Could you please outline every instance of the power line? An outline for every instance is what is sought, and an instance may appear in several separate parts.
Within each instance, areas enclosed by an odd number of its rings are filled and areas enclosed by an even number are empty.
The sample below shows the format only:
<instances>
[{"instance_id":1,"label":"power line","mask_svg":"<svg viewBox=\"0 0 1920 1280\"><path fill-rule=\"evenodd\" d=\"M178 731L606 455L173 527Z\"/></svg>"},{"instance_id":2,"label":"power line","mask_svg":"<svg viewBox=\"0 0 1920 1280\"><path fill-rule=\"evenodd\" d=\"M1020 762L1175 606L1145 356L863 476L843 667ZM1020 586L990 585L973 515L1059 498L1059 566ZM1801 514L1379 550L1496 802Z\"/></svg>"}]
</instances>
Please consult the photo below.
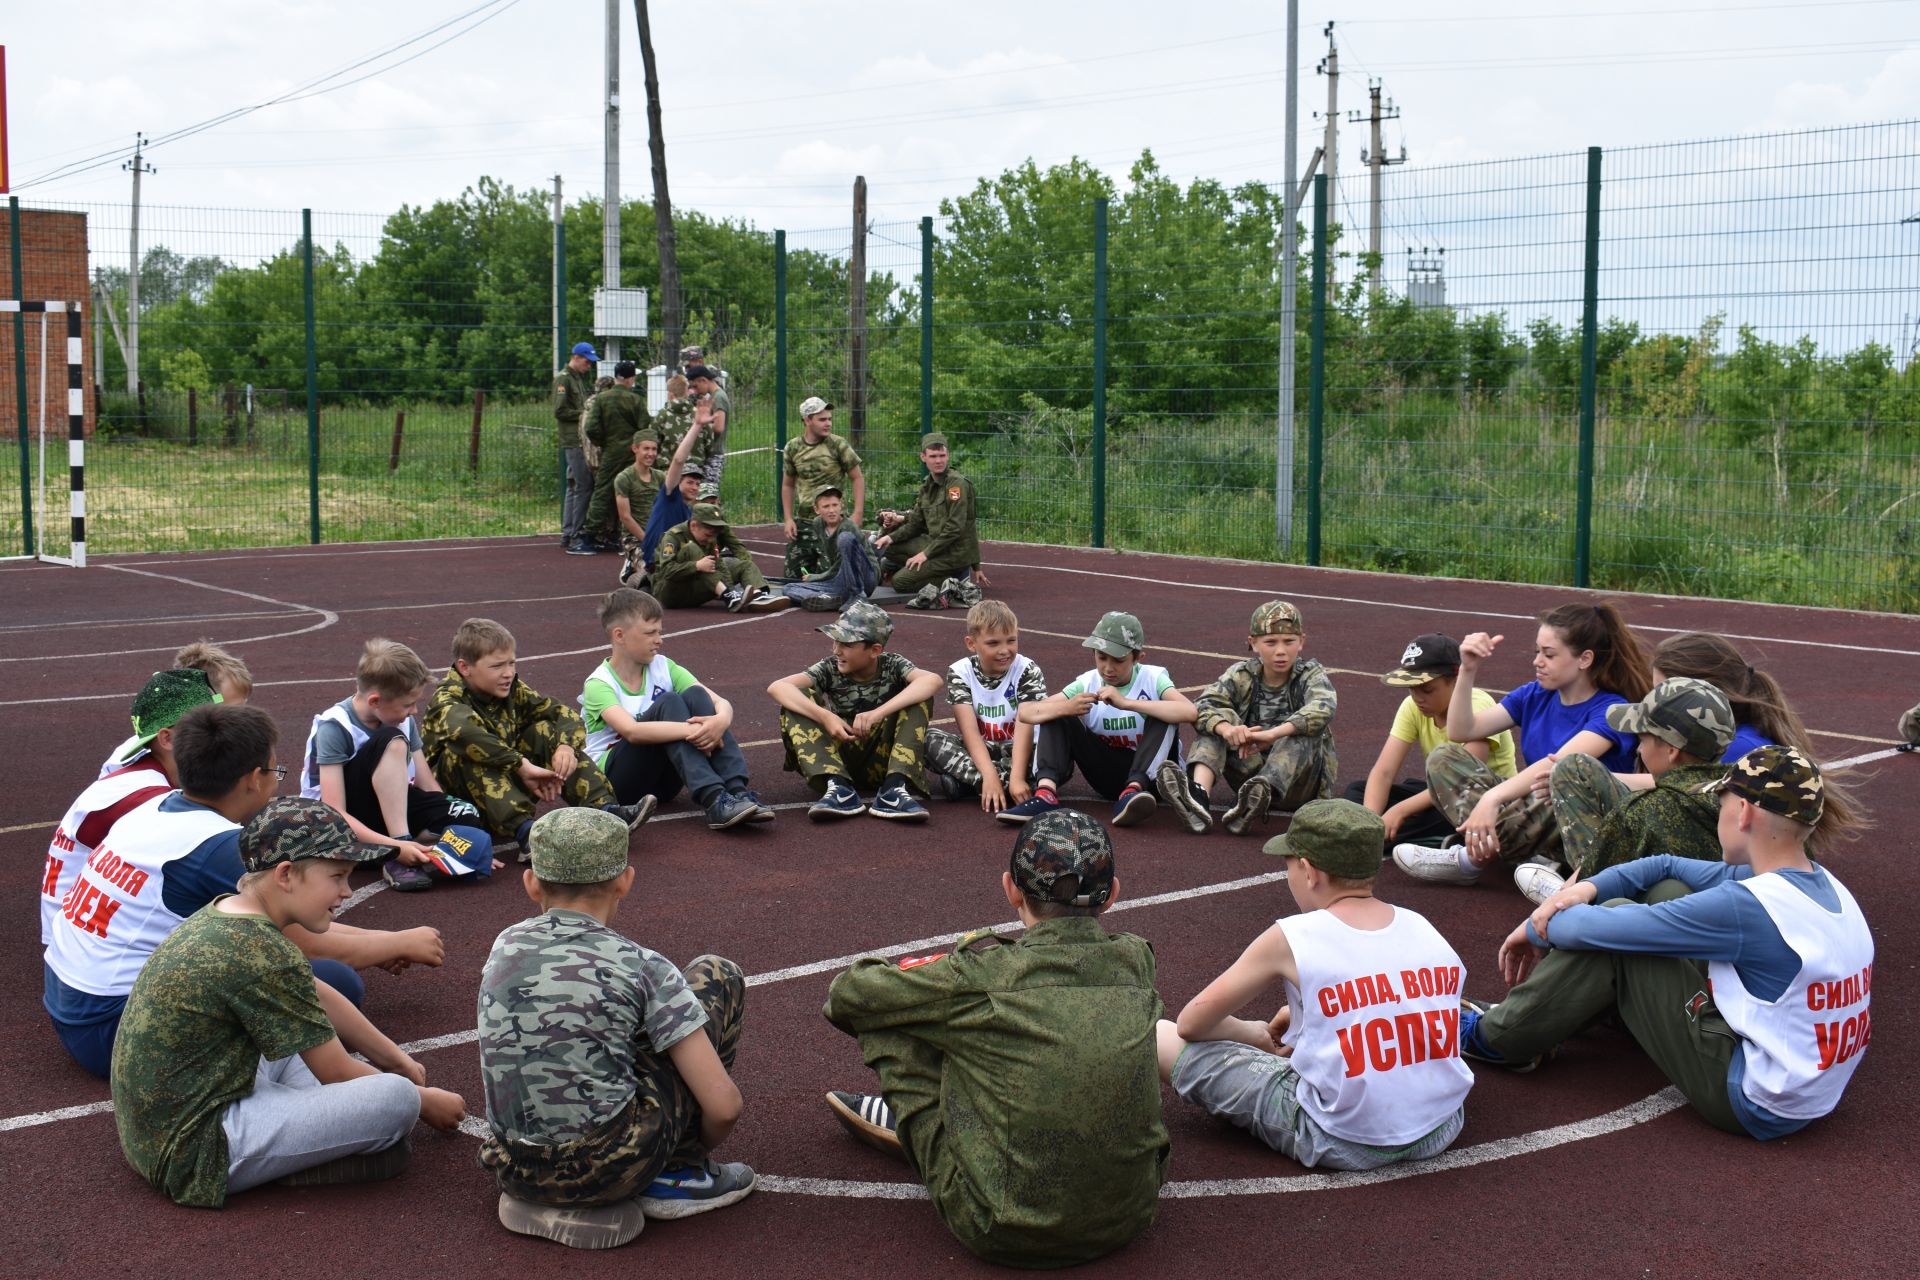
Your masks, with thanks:
<instances>
[{"instance_id":1,"label":"power line","mask_svg":"<svg viewBox=\"0 0 1920 1280\"><path fill-rule=\"evenodd\" d=\"M1679 15L1720 14L1790 10L1911 4L1914 0L1793 0L1793 2L1631 10L1611 9L1546 13L1534 10L1501 13L1453 14L1442 16L1372 18L1340 18L1342 28L1352 25L1393 25L1459 23L1486 21L1514 22L1571 19L1599 19L1644 16L1668 17Z\"/></svg>"}]
</instances>

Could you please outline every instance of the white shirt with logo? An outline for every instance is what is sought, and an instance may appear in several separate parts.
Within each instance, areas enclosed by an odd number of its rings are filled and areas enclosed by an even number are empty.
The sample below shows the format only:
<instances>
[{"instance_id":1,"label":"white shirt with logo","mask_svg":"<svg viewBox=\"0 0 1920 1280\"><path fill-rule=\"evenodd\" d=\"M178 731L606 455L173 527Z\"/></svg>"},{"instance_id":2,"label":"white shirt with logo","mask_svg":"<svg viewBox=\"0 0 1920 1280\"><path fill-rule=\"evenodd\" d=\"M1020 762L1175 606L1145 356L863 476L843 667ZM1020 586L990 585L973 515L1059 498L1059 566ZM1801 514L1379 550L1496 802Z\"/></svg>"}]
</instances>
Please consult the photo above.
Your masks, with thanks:
<instances>
[{"instance_id":1,"label":"white shirt with logo","mask_svg":"<svg viewBox=\"0 0 1920 1280\"><path fill-rule=\"evenodd\" d=\"M83 866L112 829L96 831L100 818L111 816L116 807L126 811L163 796L173 788L159 764L150 761L110 772L85 788L56 827L43 867L41 887L41 939L43 947L50 943L55 923L60 919L61 905Z\"/></svg>"},{"instance_id":2,"label":"white shirt with logo","mask_svg":"<svg viewBox=\"0 0 1920 1280\"><path fill-rule=\"evenodd\" d=\"M1112 706L1104 702L1095 702L1081 718L1088 730L1114 748L1129 750L1138 747L1145 727L1143 714L1139 711ZM1164 667L1136 662L1131 682L1120 693L1129 700L1159 700L1163 691L1172 685L1172 678ZM1062 692L1070 697L1082 692L1098 692L1104 683L1096 668L1084 673ZM1178 737L1170 733L1169 742Z\"/></svg>"},{"instance_id":3,"label":"white shirt with logo","mask_svg":"<svg viewBox=\"0 0 1920 1280\"><path fill-rule=\"evenodd\" d=\"M597 682L611 690L615 700L627 714L637 720L644 716L658 698L674 689L672 666L664 654L656 654L646 667L639 691L629 691L613 672L610 662L604 661L586 678L589 686ZM587 736L587 753L594 761L604 764L606 755L622 738L618 732L601 721ZM584 690L579 700L584 710L587 700Z\"/></svg>"},{"instance_id":4,"label":"white shirt with logo","mask_svg":"<svg viewBox=\"0 0 1920 1280\"><path fill-rule=\"evenodd\" d=\"M986 742L1012 742L1017 730L1017 704L1014 697L1023 674L1034 664L1026 655L1016 655L1006 674L994 685L984 685L976 673L973 658L962 658L951 665L950 672L966 684L972 696L971 709L975 715L982 738ZM1038 725L1031 727L1037 737Z\"/></svg>"}]
</instances>

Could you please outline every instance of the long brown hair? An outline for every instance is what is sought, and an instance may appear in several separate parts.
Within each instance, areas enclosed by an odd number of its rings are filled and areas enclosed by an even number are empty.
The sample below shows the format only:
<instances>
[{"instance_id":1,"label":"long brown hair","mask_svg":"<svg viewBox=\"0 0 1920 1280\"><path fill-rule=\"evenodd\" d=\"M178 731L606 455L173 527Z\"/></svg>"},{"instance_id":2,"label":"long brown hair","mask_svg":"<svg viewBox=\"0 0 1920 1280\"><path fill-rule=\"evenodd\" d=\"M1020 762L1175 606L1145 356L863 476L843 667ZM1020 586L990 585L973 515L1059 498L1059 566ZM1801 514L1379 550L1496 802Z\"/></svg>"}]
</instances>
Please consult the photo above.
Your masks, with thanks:
<instances>
[{"instance_id":1,"label":"long brown hair","mask_svg":"<svg viewBox=\"0 0 1920 1280\"><path fill-rule=\"evenodd\" d=\"M1653 652L1653 665L1664 677L1683 676L1705 680L1726 694L1738 724L1749 725L1773 741L1796 748L1812 761L1820 758L1803 723L1792 708L1778 682L1768 673L1750 664L1728 639L1714 633L1682 632L1662 640ZM1825 800L1823 816L1808 844L1818 854L1854 838L1873 824L1849 788L1823 773Z\"/></svg>"},{"instance_id":2,"label":"long brown hair","mask_svg":"<svg viewBox=\"0 0 1920 1280\"><path fill-rule=\"evenodd\" d=\"M1613 604L1604 601L1597 604L1567 603L1537 615L1538 622L1561 635L1575 655L1590 650L1595 657L1589 674L1598 688L1637 702L1652 689L1651 669L1646 650Z\"/></svg>"}]
</instances>

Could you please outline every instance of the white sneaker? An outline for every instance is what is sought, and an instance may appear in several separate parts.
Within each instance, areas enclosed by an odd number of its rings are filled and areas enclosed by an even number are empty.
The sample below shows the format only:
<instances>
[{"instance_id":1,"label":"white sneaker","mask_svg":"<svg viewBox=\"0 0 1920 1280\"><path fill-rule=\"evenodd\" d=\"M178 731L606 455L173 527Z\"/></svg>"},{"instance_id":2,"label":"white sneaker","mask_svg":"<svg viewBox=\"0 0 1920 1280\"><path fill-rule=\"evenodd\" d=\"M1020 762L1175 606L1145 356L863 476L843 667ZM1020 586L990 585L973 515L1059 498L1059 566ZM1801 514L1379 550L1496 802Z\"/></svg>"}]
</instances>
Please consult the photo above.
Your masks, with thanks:
<instances>
[{"instance_id":1,"label":"white sneaker","mask_svg":"<svg viewBox=\"0 0 1920 1280\"><path fill-rule=\"evenodd\" d=\"M1513 882L1525 898L1535 905L1541 905L1566 884L1566 877L1555 867L1535 862L1527 862L1514 867Z\"/></svg>"},{"instance_id":2,"label":"white sneaker","mask_svg":"<svg viewBox=\"0 0 1920 1280\"><path fill-rule=\"evenodd\" d=\"M1392 852L1393 859L1401 871L1413 878L1434 883L1468 885L1478 882L1479 872L1462 869L1458 855L1463 846L1452 845L1439 849L1412 843L1402 843L1394 846Z\"/></svg>"}]
</instances>

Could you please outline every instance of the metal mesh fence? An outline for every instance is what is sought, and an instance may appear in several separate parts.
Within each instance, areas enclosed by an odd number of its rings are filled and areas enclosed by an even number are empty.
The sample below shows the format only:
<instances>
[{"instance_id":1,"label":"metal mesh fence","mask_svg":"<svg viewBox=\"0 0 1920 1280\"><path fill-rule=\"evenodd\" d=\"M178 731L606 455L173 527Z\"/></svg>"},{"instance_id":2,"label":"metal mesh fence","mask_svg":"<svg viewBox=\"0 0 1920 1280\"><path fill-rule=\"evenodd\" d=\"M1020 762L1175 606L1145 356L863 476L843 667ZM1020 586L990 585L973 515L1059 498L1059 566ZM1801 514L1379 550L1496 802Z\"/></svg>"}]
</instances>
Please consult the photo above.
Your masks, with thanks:
<instances>
[{"instance_id":1,"label":"metal mesh fence","mask_svg":"<svg viewBox=\"0 0 1920 1280\"><path fill-rule=\"evenodd\" d=\"M1920 122L1893 124L1422 168L1396 166L1384 173L1379 258L1365 252L1372 212L1353 178L1325 197L1322 287L1314 288L1313 198L1303 207L1300 276L1285 282L1278 266L1284 195L1273 186L1172 182L1145 156L1120 183L1082 164L1012 170L942 204L937 218L869 225L857 304L852 228L772 233L679 215L685 338L726 370L732 403L723 498L736 521L780 518L778 446L799 432L798 402L821 394L865 461L867 518L912 501L922 431L941 430L977 490L984 537L1920 611L1920 375L1913 370L1920 292ZM545 199L484 183L459 199L388 216L312 213L311 283L300 212L143 208L138 379L129 379L127 208L23 209L25 295L87 299L93 546L98 551L554 531L560 503L550 375L557 351L591 332L601 211L589 200L566 209L562 333L552 323L554 229ZM41 467L30 442L0 459L0 539L22 542L29 508L62 510L60 467ZM24 370L0 321L0 432L13 433L21 390L37 424L38 336L27 331ZM1281 302L1290 287L1297 303L1294 412L1278 405ZM622 250L627 283L655 280L651 217L636 208ZM634 345L660 361L661 333Z\"/></svg>"}]
</instances>

